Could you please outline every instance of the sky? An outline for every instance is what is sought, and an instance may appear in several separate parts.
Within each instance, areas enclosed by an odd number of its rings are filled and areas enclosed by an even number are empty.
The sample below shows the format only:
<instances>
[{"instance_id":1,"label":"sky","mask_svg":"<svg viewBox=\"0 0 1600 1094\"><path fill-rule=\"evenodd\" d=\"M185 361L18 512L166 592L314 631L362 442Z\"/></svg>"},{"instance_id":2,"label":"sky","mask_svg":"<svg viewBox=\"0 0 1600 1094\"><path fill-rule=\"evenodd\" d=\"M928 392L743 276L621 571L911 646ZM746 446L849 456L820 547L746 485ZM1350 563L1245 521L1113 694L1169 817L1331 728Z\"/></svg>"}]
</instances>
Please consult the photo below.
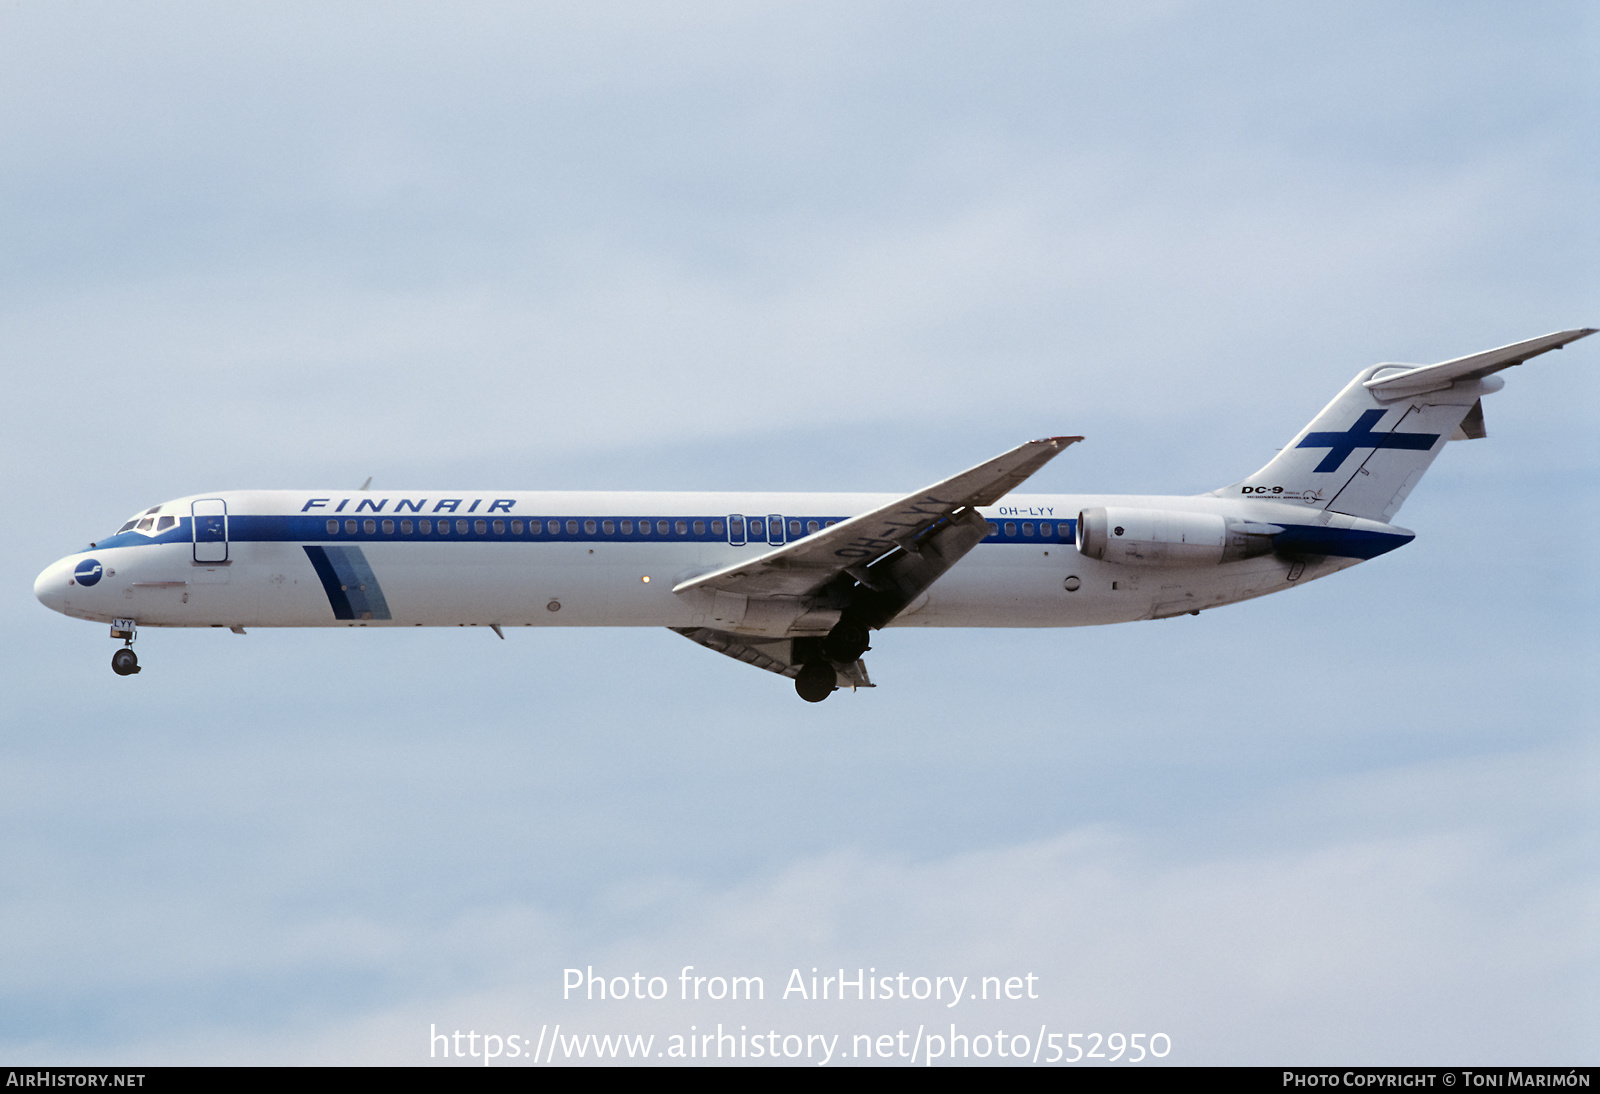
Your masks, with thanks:
<instances>
[{"instance_id":1,"label":"sky","mask_svg":"<svg viewBox=\"0 0 1600 1094\"><path fill-rule=\"evenodd\" d=\"M528 1066L534 1040L566 1064L573 1036L731 1031L805 1040L792 1065L906 1064L956 1033L1068 1054L1088 1036L1166 1035L1160 1064L1585 1064L1600 1052L1600 788L1596 535L1598 348L1585 341L1515 369L1485 406L1489 439L1449 446L1396 519L1419 534L1406 549L1286 594L1177 620L1066 630L886 631L867 659L878 687L809 706L787 684L663 632L143 631L139 677L113 677L104 630L47 612L30 593L36 572L157 501L217 489L351 487L909 491L1041 434L1087 436L1029 484L1041 492L1192 493L1234 482L1267 461L1357 370L1380 361L1431 363L1598 319L1595 9L1579 3L1284 6L1266 3L157 4L23 1L0 8L0 467L13 516L0 589L0 1058L15 1064L346 1063ZM790 978L860 970L932 981L1033 976L1017 999L823 1001L795 995ZM569 968L667 983L663 1000L562 998ZM762 976L765 1000L679 999L684 965L701 977ZM459 1029L477 1056L442 1059L431 1033ZM891 1037L891 1056L850 1056L859 1035Z\"/></svg>"}]
</instances>

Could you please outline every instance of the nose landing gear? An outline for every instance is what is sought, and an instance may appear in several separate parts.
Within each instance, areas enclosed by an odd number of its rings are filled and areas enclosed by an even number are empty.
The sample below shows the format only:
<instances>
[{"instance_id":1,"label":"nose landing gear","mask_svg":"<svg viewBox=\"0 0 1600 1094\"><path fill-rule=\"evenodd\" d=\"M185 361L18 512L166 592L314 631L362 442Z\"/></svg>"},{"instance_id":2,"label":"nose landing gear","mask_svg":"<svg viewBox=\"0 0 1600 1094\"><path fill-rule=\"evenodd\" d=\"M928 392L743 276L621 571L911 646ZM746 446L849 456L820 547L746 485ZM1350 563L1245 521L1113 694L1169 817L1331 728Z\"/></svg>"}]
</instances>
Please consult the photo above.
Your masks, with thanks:
<instances>
[{"instance_id":1,"label":"nose landing gear","mask_svg":"<svg viewBox=\"0 0 1600 1094\"><path fill-rule=\"evenodd\" d=\"M141 671L137 657L132 647L136 634L136 623L131 619L114 619L111 626L111 637L124 640L124 647L114 652L112 659L112 669L119 676L133 675Z\"/></svg>"}]
</instances>

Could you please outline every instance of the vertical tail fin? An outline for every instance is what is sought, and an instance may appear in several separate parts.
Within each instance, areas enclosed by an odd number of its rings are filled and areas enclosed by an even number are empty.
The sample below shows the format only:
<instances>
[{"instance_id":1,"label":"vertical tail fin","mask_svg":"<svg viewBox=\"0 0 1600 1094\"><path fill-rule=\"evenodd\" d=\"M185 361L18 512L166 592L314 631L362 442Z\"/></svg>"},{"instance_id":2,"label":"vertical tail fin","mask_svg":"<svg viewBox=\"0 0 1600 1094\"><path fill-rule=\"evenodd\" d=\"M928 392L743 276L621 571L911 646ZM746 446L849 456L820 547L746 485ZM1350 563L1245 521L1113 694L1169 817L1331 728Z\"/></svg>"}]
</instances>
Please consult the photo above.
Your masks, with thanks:
<instances>
[{"instance_id":1,"label":"vertical tail fin","mask_svg":"<svg viewBox=\"0 0 1600 1094\"><path fill-rule=\"evenodd\" d=\"M1434 365L1422 366L1383 364L1363 370L1268 464L1249 478L1215 492L1217 496L1239 496L1296 502L1348 515L1389 522L1448 439L1484 437L1480 398L1503 387L1503 379L1492 374L1595 332L1588 328L1557 333Z\"/></svg>"}]
</instances>

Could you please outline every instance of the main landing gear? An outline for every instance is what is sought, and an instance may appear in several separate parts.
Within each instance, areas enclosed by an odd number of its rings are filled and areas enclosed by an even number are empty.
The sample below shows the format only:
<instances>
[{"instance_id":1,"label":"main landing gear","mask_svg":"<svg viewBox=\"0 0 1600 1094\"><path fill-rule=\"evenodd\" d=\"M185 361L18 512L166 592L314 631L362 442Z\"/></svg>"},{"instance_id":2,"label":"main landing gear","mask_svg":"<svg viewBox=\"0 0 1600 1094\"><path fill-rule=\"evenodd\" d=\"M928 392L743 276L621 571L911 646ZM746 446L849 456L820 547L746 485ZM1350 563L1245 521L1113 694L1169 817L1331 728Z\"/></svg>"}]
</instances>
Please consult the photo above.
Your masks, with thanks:
<instances>
[{"instance_id":1,"label":"main landing gear","mask_svg":"<svg viewBox=\"0 0 1600 1094\"><path fill-rule=\"evenodd\" d=\"M799 696L807 702L818 703L829 697L836 688L837 674L832 663L826 660L815 660L807 663L802 667L795 681L796 690Z\"/></svg>"},{"instance_id":2,"label":"main landing gear","mask_svg":"<svg viewBox=\"0 0 1600 1094\"><path fill-rule=\"evenodd\" d=\"M861 658L870 648L870 633L866 625L846 614L838 621L823 640L822 651L827 658L838 663L849 664Z\"/></svg>"},{"instance_id":3,"label":"main landing gear","mask_svg":"<svg viewBox=\"0 0 1600 1094\"><path fill-rule=\"evenodd\" d=\"M795 683L797 694L807 702L818 703L828 698L837 687L837 673L834 664L850 665L859 660L870 648L870 632L867 625L847 614L839 620L820 644L820 656L814 656L805 662L797 675Z\"/></svg>"},{"instance_id":4,"label":"main landing gear","mask_svg":"<svg viewBox=\"0 0 1600 1094\"><path fill-rule=\"evenodd\" d=\"M112 669L119 676L135 675L141 671L137 657L132 647L136 634L136 626L133 620L115 619L111 626L111 638L124 640L124 647L115 651L112 657Z\"/></svg>"}]
</instances>

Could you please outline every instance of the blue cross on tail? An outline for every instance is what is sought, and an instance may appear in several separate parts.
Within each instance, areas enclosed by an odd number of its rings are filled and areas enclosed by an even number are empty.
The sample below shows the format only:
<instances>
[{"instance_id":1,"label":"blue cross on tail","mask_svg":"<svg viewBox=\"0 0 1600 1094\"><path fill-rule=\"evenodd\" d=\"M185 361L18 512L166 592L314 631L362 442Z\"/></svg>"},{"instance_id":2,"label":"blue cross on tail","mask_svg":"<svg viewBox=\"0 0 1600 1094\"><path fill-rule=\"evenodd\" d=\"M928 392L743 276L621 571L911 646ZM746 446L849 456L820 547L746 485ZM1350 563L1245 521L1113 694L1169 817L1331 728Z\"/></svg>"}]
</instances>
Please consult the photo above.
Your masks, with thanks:
<instances>
[{"instance_id":1,"label":"blue cross on tail","mask_svg":"<svg viewBox=\"0 0 1600 1094\"><path fill-rule=\"evenodd\" d=\"M1301 448L1327 447L1330 451L1313 470L1317 472L1330 472L1338 470L1347 457L1357 448L1390 449L1425 451L1431 449L1440 434L1375 433L1370 430L1386 413L1381 408L1364 412L1348 432L1316 432L1308 434L1296 447Z\"/></svg>"}]
</instances>

